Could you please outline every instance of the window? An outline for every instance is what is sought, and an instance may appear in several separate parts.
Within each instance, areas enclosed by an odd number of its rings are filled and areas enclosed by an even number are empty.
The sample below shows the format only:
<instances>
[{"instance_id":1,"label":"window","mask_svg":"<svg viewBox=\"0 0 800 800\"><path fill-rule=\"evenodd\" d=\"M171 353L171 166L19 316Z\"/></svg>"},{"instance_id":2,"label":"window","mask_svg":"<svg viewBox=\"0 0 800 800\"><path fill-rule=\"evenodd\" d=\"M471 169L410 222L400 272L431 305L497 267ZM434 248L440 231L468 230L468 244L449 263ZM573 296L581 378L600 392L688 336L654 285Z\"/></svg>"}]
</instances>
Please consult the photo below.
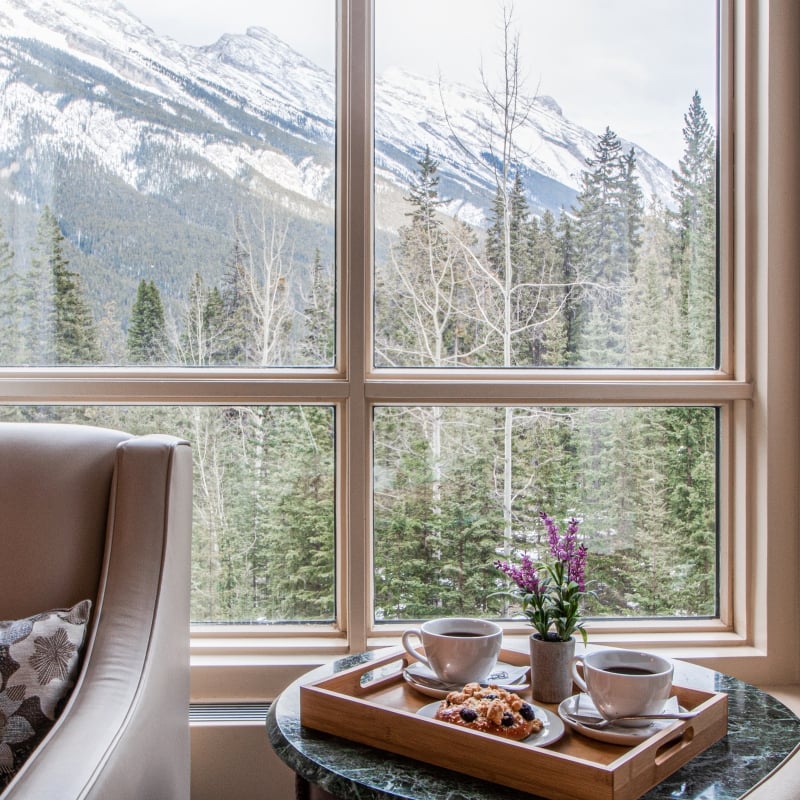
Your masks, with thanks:
<instances>
[{"instance_id":1,"label":"window","mask_svg":"<svg viewBox=\"0 0 800 800\"><path fill-rule=\"evenodd\" d=\"M501 9L478 3L455 16L451 2L395 4L375 2L375 216L373 373L377 381L389 370L397 383L417 381L434 368L443 383L456 375L470 387L471 406L376 406L373 415L375 619L382 622L446 614L510 612L492 597L503 587L492 561L546 549L540 510L582 519L596 594L586 612L597 617L715 617L718 613L718 458L727 458L718 425L731 412L721 392L714 405L697 404L691 384L717 373L722 338L717 327L719 303L717 245L717 2L635 5L620 4L532 3ZM553 380L567 402L555 405L496 405L490 385L475 374L487 369L503 380ZM624 380L610 405L589 404L575 393L581 379L614 368ZM661 382L660 407L628 400L640 382L657 374ZM675 69L674 38L688 27L694 34L681 46L682 69ZM403 26L424 18L412 37ZM529 399L541 399L529 383Z\"/></svg>"},{"instance_id":2,"label":"window","mask_svg":"<svg viewBox=\"0 0 800 800\"><path fill-rule=\"evenodd\" d=\"M790 659L777 631L775 596L796 597L788 565L796 555L792 503L798 477L794 418L797 384L786 343L797 334L793 241L778 236L796 213L795 154L778 133L791 128L792 70L771 69L768 57L794 58L780 0L664 3L530 3L509 12L481 2L491 21L446 0L415 4L362 0L293 4L294 26L271 9L230 30L188 26L216 9L204 6L171 29L146 0L128 0L131 18L95 17L63 0L63 21L86 29L68 50L19 4L4 20L3 144L0 148L0 302L0 411L5 418L85 420L139 431L168 426L192 439L198 469L193 613L196 692L218 666L246 687L247 665L293 664L391 639L407 619L474 607L493 585L492 555L536 543L535 508L583 517L602 583L591 634L600 640L676 644L714 658L722 647L788 675ZM688 51L706 54L702 77L679 89L671 122L636 126L643 96L662 96L629 61L641 41L676 82ZM578 72L556 76L523 54L541 30ZM598 118L566 104L569 81L598 96ZM106 59L122 29L136 41L120 60ZM682 49L676 46L654 14L680 20ZM459 28L459 47L444 47L441 13ZM613 72L640 79L621 99L611 78ZM648 36L613 24L621 16ZM413 79L392 65L429 72ZM553 17L568 7L571 27Z\"/></svg>"}]
</instances>

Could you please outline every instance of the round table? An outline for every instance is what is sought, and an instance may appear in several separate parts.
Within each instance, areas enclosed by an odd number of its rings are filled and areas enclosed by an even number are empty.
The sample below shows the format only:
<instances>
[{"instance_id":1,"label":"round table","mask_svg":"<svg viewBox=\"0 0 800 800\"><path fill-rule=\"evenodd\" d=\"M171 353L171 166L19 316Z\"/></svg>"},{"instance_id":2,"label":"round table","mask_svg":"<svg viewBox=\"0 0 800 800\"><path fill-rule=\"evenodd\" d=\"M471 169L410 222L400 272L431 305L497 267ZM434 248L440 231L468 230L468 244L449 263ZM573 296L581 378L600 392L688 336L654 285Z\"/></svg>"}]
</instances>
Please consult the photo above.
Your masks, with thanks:
<instances>
[{"instance_id":1,"label":"round table","mask_svg":"<svg viewBox=\"0 0 800 800\"><path fill-rule=\"evenodd\" d=\"M290 685L272 704L267 717L267 732L275 752L303 780L345 800L387 800L392 797L414 800L520 800L521 792L306 728L300 725L300 685L373 660L387 653L385 649L346 657L313 670ZM728 735L697 756L643 796L645 800L735 800L768 774L800 743L800 719L782 703L755 687L730 676L684 662L675 661L675 684L728 692Z\"/></svg>"}]
</instances>

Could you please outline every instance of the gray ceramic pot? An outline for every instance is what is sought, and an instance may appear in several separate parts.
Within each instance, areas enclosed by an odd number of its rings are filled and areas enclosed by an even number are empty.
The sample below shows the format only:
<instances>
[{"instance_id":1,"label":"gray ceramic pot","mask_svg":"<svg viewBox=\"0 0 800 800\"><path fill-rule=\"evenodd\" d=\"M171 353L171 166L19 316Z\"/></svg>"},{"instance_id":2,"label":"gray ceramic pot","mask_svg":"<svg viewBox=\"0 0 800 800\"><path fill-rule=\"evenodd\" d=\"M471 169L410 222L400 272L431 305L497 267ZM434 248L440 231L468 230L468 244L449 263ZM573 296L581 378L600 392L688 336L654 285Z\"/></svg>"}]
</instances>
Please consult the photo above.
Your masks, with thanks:
<instances>
[{"instance_id":1,"label":"gray ceramic pot","mask_svg":"<svg viewBox=\"0 0 800 800\"><path fill-rule=\"evenodd\" d=\"M571 638L567 641L543 640L539 634L532 634L530 641L532 696L534 701L549 703L559 703L574 692L571 674L571 664L575 651L575 639Z\"/></svg>"}]
</instances>

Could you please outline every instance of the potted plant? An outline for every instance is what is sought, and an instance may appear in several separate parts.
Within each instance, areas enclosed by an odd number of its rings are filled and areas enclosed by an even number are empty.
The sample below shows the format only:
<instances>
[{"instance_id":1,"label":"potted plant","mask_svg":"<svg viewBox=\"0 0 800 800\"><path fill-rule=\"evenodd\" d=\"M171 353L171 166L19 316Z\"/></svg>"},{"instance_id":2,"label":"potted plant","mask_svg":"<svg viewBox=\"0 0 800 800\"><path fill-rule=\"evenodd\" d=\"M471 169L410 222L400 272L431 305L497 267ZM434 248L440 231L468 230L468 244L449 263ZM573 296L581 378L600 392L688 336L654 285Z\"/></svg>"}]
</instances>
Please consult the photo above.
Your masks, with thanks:
<instances>
[{"instance_id":1,"label":"potted plant","mask_svg":"<svg viewBox=\"0 0 800 800\"><path fill-rule=\"evenodd\" d=\"M580 521L574 517L569 518L566 532L562 535L556 522L543 511L538 514L548 534L549 559L536 561L528 553L523 553L518 564L497 560L494 565L515 583L514 591L501 593L512 596L519 602L522 610L535 631L530 638L533 698L542 702L557 703L571 694L572 684L570 667L575 648L574 633L579 632L585 645L588 636L581 615L582 602L587 593L585 571L588 552L586 546L578 541Z\"/></svg>"}]
</instances>

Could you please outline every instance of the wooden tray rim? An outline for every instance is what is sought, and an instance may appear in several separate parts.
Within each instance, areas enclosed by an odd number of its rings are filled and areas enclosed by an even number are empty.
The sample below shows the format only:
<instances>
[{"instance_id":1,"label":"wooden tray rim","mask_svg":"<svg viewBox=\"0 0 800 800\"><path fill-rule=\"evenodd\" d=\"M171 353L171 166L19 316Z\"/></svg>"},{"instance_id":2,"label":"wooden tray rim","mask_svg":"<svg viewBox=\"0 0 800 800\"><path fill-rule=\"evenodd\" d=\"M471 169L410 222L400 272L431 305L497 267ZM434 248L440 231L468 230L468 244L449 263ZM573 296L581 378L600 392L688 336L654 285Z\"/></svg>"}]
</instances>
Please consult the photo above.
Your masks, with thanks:
<instances>
[{"instance_id":1,"label":"wooden tray rim","mask_svg":"<svg viewBox=\"0 0 800 800\"><path fill-rule=\"evenodd\" d=\"M359 664L328 676L300 685L301 724L308 724L303 718L304 699L316 695L324 696L332 703L340 704L343 709L353 706L383 716L399 715L404 718L404 724L424 739L430 725L444 727L455 744L478 741L473 737L479 737L489 749L505 748L508 753L523 757L532 770L545 763L549 765L562 764L561 769L577 770L585 774L588 780L595 779L610 786L610 797L615 797L613 786L616 774L627 767L633 768L639 763L656 763L661 746L674 740L681 744L683 731L721 703L725 703L725 726L727 730L727 693L702 690L674 685L676 693L690 694L696 701L691 707L700 710L694 720L678 721L634 746L619 746L620 755L607 763L553 750L547 747L537 748L490 734L458 727L418 714L414 711L373 702L369 695L399 683L414 691L402 678L402 669L415 661L403 648L397 648L375 660ZM349 740L358 741L428 763L442 765L425 757L425 753L410 754L397 749L388 739L379 744L325 728L316 728ZM498 661L516 665L528 664L528 654L503 648ZM401 668L361 686L360 681L365 674L379 670L399 661ZM670 770L668 754L660 766L670 774L710 746L711 742L688 758L680 759ZM582 736L581 741L585 750L599 749L603 744ZM455 765L448 768L456 772L462 771ZM678 748L675 755L685 755ZM482 777L471 770L474 777Z\"/></svg>"}]
</instances>

